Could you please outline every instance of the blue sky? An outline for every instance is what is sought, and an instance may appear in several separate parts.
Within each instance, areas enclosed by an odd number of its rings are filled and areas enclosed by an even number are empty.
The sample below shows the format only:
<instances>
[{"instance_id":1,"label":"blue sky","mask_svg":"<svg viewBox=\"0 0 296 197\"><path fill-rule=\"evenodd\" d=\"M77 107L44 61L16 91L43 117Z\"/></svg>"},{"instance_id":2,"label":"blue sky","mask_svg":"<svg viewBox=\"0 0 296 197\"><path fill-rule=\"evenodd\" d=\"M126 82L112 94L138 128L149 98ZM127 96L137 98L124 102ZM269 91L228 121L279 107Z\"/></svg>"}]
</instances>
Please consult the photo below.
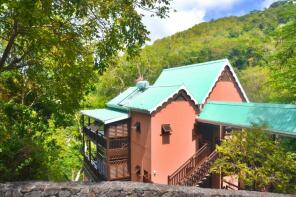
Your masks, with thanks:
<instances>
[{"instance_id":1,"label":"blue sky","mask_svg":"<svg viewBox=\"0 0 296 197\"><path fill-rule=\"evenodd\" d=\"M171 4L172 9L176 9L176 12L171 12L168 18L162 19L154 17L146 16L143 19L144 24L145 24L150 32L149 36L151 40L150 44L157 39L162 38L187 29L199 23L219 18L226 16L238 16L246 14L253 10L262 10L268 7L277 0L173 0Z\"/></svg>"}]
</instances>

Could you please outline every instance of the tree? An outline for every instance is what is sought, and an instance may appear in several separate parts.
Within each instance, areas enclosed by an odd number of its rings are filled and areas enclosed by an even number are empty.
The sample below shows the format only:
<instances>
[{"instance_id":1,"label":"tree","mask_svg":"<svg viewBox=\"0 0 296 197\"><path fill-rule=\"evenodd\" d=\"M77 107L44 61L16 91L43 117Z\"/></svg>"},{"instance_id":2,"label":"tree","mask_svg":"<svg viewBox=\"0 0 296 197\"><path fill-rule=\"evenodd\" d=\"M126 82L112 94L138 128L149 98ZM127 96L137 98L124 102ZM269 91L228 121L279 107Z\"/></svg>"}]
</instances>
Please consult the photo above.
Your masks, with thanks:
<instances>
[{"instance_id":1,"label":"tree","mask_svg":"<svg viewBox=\"0 0 296 197\"><path fill-rule=\"evenodd\" d=\"M282 26L277 30L276 37L278 42L277 49L278 51L275 56L275 60L273 64L272 71L273 69L272 78L272 85L276 90L273 95L274 101L281 102L296 103L296 56L296 21L291 21L286 24Z\"/></svg>"},{"instance_id":2,"label":"tree","mask_svg":"<svg viewBox=\"0 0 296 197\"><path fill-rule=\"evenodd\" d=\"M148 32L141 21L143 10L160 17L165 17L169 9L169 0L133 0L129 1L105 0L85 0L57 1L47 0L33 1L29 0L11 1L7 0L0 3L0 152L0 181L18 181L31 179L54 180L77 180L81 168L79 134L75 115L87 93L98 76L97 70L103 71L115 58L120 51L124 52L128 56L134 55L147 39Z\"/></svg>"},{"instance_id":3,"label":"tree","mask_svg":"<svg viewBox=\"0 0 296 197\"><path fill-rule=\"evenodd\" d=\"M13 102L7 103L0 101L0 175L0 182L8 181L25 180L29 180L39 176L47 170L42 163L46 161L46 154L41 142L40 139L34 140L35 133L41 133L45 132L44 122L35 111L25 106Z\"/></svg>"},{"instance_id":4,"label":"tree","mask_svg":"<svg viewBox=\"0 0 296 197\"><path fill-rule=\"evenodd\" d=\"M251 93L250 97L255 101L270 101L270 96L274 88L270 87L269 75L268 68L272 62L270 56L275 52L273 33L277 27L286 22L295 20L296 16L296 5L286 2L278 6L261 11L253 12L244 16L236 17L229 17L203 23L196 25L189 29L175 34L171 36L157 40L151 45L146 45L137 57L126 61L120 61L116 67L109 67L107 71L103 73L102 81L97 82L99 89L96 94L100 97L92 97L101 105L108 99L121 91L130 85L134 85L134 81L138 73L137 68L140 59L144 60L145 65L149 65L149 71L143 75L152 84L164 68L172 67L225 58L229 59L233 67L238 68L238 72L243 70L240 76L244 81L244 85L249 86L245 88ZM253 86L253 81L257 81L261 84ZM236 36L228 36L234 32ZM123 79L124 83L122 83L120 79ZM101 82L105 85L99 85Z\"/></svg>"},{"instance_id":5,"label":"tree","mask_svg":"<svg viewBox=\"0 0 296 197\"><path fill-rule=\"evenodd\" d=\"M11 1L1 1L0 10L0 34L1 40L0 44L1 50L0 69L0 73L9 70L37 65L45 65L50 60L55 60L57 64L67 64L71 66L73 63L84 64L90 55L95 55L95 60L100 69L104 69L110 59L120 51L125 51L129 54L133 54L146 42L148 32L141 21L143 15L139 13L139 9L151 12L161 17L165 17L168 10L170 0L134 0L130 1L98 0L62 1L53 1L49 0L33 1L29 0Z\"/></svg>"},{"instance_id":6,"label":"tree","mask_svg":"<svg viewBox=\"0 0 296 197\"><path fill-rule=\"evenodd\" d=\"M248 67L242 70L238 71L239 77L242 84L249 98L252 102L266 102L270 100L270 95L272 91L269 83L270 81L270 76L269 78L270 73L270 69L267 67L259 66L256 66L252 67Z\"/></svg>"},{"instance_id":7,"label":"tree","mask_svg":"<svg viewBox=\"0 0 296 197\"><path fill-rule=\"evenodd\" d=\"M220 157L216 160L211 169L213 172L220 173L220 172L224 175L237 175L242 182L248 187L259 191L268 188L275 192L296 193L296 153L285 152L279 143L273 140L271 137L263 127L254 126L253 128L233 132L230 139L223 141L220 146L216 147Z\"/></svg>"}]
</instances>

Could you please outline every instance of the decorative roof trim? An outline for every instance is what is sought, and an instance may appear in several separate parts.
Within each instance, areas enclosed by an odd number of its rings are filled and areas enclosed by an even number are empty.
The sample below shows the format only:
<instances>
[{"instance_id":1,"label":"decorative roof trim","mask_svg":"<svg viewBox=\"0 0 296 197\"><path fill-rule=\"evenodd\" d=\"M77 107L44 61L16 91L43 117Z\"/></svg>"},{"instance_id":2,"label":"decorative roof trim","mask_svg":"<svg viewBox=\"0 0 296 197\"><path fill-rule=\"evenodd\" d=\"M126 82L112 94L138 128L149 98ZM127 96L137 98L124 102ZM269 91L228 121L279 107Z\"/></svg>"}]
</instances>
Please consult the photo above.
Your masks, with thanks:
<instances>
[{"instance_id":1,"label":"decorative roof trim","mask_svg":"<svg viewBox=\"0 0 296 197\"><path fill-rule=\"evenodd\" d=\"M191 99L194 103L196 105L198 105L198 103L194 98L192 95L183 84L182 86L181 86L169 96L162 101L162 102L152 109L150 110L149 111L150 114L156 110L157 110L157 108L161 106L176 94L179 93L180 90L184 90L186 93Z\"/></svg>"},{"instance_id":2,"label":"decorative roof trim","mask_svg":"<svg viewBox=\"0 0 296 197\"><path fill-rule=\"evenodd\" d=\"M218 74L216 78L216 80L214 80L211 87L206 95L203 100L202 102L204 105L207 99L210 95L219 79L219 77L220 77L227 66L229 67L230 71L232 74L240 90L246 101L247 102L249 102L249 100L245 92L240 83L238 78L233 69L229 61L227 60L229 59L224 59L224 61L226 61L225 65L222 67Z\"/></svg>"},{"instance_id":3,"label":"decorative roof trim","mask_svg":"<svg viewBox=\"0 0 296 197\"><path fill-rule=\"evenodd\" d=\"M179 91L184 90L186 93L194 103L196 105L198 105L198 103L184 85L181 85L179 88L174 91L174 92L164 99L158 104L153 108L149 110L145 110L136 108L130 108L132 112L132 110L136 111L145 112L151 114L155 111L171 98L175 97L173 96L179 93Z\"/></svg>"},{"instance_id":4,"label":"decorative roof trim","mask_svg":"<svg viewBox=\"0 0 296 197\"><path fill-rule=\"evenodd\" d=\"M244 90L241 85L239 80L233 68L228 60L227 59L228 64L224 67L229 66L231 73L232 71L233 76L235 79L235 80L239 87L242 93L246 100L246 102L249 102L249 100Z\"/></svg>"}]
</instances>

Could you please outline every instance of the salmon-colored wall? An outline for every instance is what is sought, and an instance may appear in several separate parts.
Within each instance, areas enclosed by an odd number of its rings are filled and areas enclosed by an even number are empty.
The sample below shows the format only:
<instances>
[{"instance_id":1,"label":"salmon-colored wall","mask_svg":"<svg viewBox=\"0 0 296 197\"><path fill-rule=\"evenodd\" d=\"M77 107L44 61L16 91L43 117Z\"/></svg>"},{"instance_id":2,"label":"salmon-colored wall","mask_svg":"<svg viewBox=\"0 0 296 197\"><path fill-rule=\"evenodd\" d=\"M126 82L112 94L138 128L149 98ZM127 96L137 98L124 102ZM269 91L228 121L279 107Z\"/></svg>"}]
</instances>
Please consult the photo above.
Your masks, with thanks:
<instances>
[{"instance_id":1,"label":"salmon-colored wall","mask_svg":"<svg viewBox=\"0 0 296 197\"><path fill-rule=\"evenodd\" d=\"M239 92L236 87L235 83L232 81L221 81L221 80L216 83L216 84L208 99L208 101L220 101L239 102L243 102L244 100L244 99Z\"/></svg>"},{"instance_id":2,"label":"salmon-colored wall","mask_svg":"<svg viewBox=\"0 0 296 197\"><path fill-rule=\"evenodd\" d=\"M152 116L151 121L151 160L152 182L156 183L167 184L168 182L168 175L170 175L175 171L186 161L195 153L196 144L193 138L193 133L194 125L196 117L196 112L194 108L190 102L185 100L175 100L168 104L163 108ZM163 136L161 136L161 124L170 124L172 131L170 136L165 139L169 138L169 143L163 143Z\"/></svg>"},{"instance_id":3,"label":"salmon-colored wall","mask_svg":"<svg viewBox=\"0 0 296 197\"><path fill-rule=\"evenodd\" d=\"M134 181L143 181L143 171L146 170L150 175L151 173L151 134L150 130L151 122L151 118L149 114L142 113L136 112L131 112L131 166L131 180ZM141 129L140 133L135 130L134 126L136 122L140 122L141 128ZM141 166L141 176L136 175L136 167L137 165Z\"/></svg>"}]
</instances>

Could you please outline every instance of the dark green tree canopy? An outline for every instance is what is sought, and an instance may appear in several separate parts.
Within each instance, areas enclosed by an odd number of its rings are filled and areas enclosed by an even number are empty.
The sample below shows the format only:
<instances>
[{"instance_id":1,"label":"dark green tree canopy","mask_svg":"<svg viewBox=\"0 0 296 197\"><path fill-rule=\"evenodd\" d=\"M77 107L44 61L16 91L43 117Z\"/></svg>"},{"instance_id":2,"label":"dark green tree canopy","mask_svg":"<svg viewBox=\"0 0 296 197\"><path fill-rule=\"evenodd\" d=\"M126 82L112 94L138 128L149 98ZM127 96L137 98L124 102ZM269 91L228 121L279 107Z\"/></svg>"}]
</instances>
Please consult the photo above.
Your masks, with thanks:
<instances>
[{"instance_id":1,"label":"dark green tree canopy","mask_svg":"<svg viewBox=\"0 0 296 197\"><path fill-rule=\"evenodd\" d=\"M0 6L0 158L0 182L40 179L45 180L78 180L82 169L80 150L79 116L74 113L81 108L81 103L93 82L97 80L98 75L96 65L103 70L120 51L131 56L135 54L148 38L148 32L142 22L142 11L164 18L169 10L169 0L16 0L0 0Z\"/></svg>"},{"instance_id":2,"label":"dark green tree canopy","mask_svg":"<svg viewBox=\"0 0 296 197\"><path fill-rule=\"evenodd\" d=\"M237 175L239 179L247 188L260 191L267 188L275 192L291 193L295 194L296 190L295 180L296 176L296 154L288 151L283 148L284 147L283 140L275 141L265 128L260 126L254 126L254 127L233 132L229 139L226 139L222 141L221 145L216 148L219 154L219 158L216 160L211 169L213 172L220 173L226 176L229 175Z\"/></svg>"},{"instance_id":3,"label":"dark green tree canopy","mask_svg":"<svg viewBox=\"0 0 296 197\"><path fill-rule=\"evenodd\" d=\"M66 64L85 63L88 55L95 55L98 65L104 68L111 57L119 51L126 51L130 54L134 54L140 46L144 44L147 39L148 32L141 21L142 15L137 11L142 9L147 10L161 17L165 17L166 13L169 9L168 5L170 0L133 0L129 1L121 0L73 0L67 1L59 0L55 1L51 0L26 0L14 1L9 0L5 1L1 1L0 10L0 35L1 39L0 48L1 53L0 66L0 72L13 69L45 64L45 59L54 59L59 64Z\"/></svg>"}]
</instances>

